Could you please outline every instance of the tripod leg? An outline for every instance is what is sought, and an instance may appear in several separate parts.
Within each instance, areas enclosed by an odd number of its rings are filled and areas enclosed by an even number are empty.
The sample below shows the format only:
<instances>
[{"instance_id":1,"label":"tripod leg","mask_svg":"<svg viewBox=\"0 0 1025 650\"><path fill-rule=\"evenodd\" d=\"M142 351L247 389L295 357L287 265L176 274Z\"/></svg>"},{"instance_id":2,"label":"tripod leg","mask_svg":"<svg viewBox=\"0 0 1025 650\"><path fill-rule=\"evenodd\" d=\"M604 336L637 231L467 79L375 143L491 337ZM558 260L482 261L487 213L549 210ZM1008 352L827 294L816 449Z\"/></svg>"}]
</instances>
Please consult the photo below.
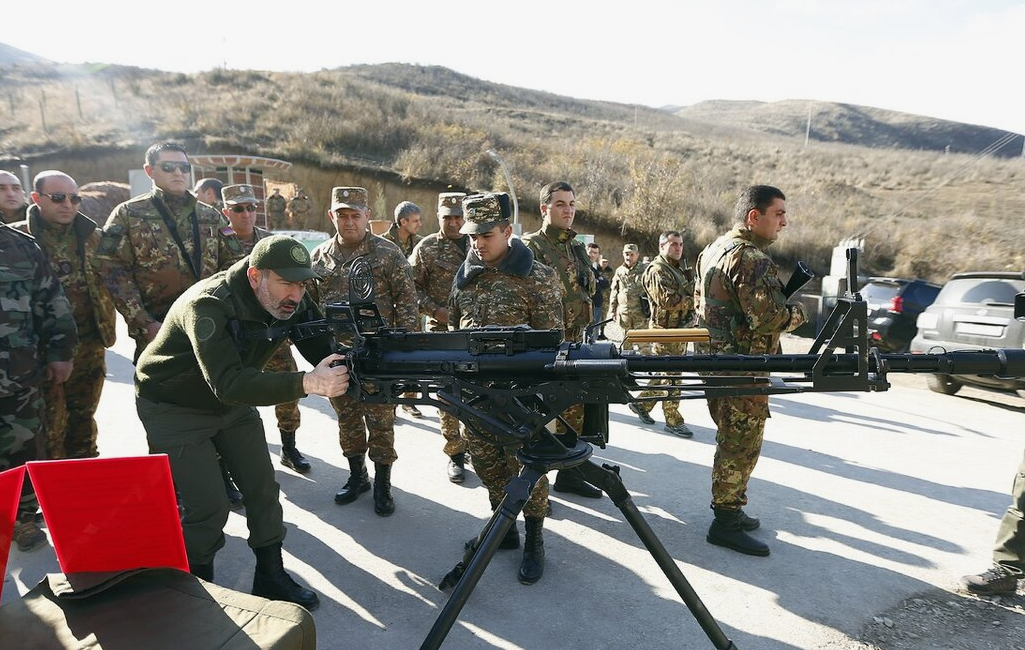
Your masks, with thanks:
<instances>
[{"instance_id":1,"label":"tripod leg","mask_svg":"<svg viewBox=\"0 0 1025 650\"><path fill-rule=\"evenodd\" d=\"M506 494L479 537L476 550L468 550L472 555L465 567L453 591L420 648L424 650L436 650L441 646L455 621L497 550L503 538L514 524L534 488L545 472L525 466L517 477L513 478L506 487Z\"/></svg>"},{"instance_id":2,"label":"tripod leg","mask_svg":"<svg viewBox=\"0 0 1025 650\"><path fill-rule=\"evenodd\" d=\"M599 467L590 460L579 466L586 480L604 491L623 514L637 535L680 596L715 648L719 650L737 650L735 644L726 636L668 552L640 513L620 478L617 467L606 465Z\"/></svg>"}]
</instances>

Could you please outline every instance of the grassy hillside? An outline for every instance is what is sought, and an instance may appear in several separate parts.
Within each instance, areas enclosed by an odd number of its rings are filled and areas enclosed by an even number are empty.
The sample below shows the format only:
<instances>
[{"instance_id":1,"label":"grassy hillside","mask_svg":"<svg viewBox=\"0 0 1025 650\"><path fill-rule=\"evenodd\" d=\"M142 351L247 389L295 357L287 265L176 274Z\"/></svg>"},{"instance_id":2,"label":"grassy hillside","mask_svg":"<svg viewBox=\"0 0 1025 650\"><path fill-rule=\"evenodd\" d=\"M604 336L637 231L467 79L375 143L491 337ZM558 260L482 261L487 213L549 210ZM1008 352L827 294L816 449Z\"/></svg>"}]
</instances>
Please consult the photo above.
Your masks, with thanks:
<instances>
[{"instance_id":1,"label":"grassy hillside","mask_svg":"<svg viewBox=\"0 0 1025 650\"><path fill-rule=\"evenodd\" d=\"M838 237L867 236L866 267L871 274L920 275L939 281L954 271L985 268L1024 269L1023 236L1025 227L1025 161L824 143L803 147L803 130L798 138L675 116L655 109L569 98L480 81L442 68L392 64L353 67L306 74L219 70L190 75L105 66L20 66L0 68L0 161L58 151L99 153L104 148L141 150L157 139L184 140L192 151L254 153L324 166L390 170L407 177L482 189L506 189L501 170L488 151L496 150L508 165L524 211L536 211L537 188L553 179L567 179L577 188L582 231L615 229L648 245L662 228L683 228L691 255L728 227L733 200L740 188L751 183L773 183L788 193L791 224L775 251L786 265L800 258L823 270ZM918 123L909 115L904 129L915 132Z\"/></svg>"}]
</instances>

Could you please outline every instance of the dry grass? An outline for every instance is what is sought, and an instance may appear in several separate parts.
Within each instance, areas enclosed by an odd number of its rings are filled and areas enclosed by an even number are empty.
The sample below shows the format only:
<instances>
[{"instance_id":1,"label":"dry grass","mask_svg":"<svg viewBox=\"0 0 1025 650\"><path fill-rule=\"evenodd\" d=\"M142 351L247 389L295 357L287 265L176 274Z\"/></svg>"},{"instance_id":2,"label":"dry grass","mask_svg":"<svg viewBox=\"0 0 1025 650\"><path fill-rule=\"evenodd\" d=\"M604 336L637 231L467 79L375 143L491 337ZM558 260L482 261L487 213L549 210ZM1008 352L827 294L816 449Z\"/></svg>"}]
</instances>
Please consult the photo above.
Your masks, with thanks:
<instances>
[{"instance_id":1,"label":"dry grass","mask_svg":"<svg viewBox=\"0 0 1025 650\"><path fill-rule=\"evenodd\" d=\"M442 69L405 66L360 66L308 74L218 70L192 75L119 68L6 68L0 75L0 159L31 158L54 152L128 151L134 157L153 140L180 139L196 152L233 150L282 158L322 168L325 183L341 168L397 172L407 179L425 179L458 187L505 189L504 177L487 150L499 151L511 172L523 213L536 212L536 190L551 179L568 179L577 189L581 223L594 230L621 233L652 248L655 235L664 228L684 228L689 250L697 250L729 226L734 195L746 184L768 182L788 193L791 224L775 251L784 265L803 258L821 270L827 267L831 248L839 237L866 235L868 245L863 264L872 274L919 275L939 281L958 269L1025 269L1022 246L1025 229L1025 159L981 160L965 155L869 148L819 143L805 149L803 140L715 126L639 107L574 100L475 80ZM42 129L41 100L45 102L46 130Z\"/></svg>"}]
</instances>

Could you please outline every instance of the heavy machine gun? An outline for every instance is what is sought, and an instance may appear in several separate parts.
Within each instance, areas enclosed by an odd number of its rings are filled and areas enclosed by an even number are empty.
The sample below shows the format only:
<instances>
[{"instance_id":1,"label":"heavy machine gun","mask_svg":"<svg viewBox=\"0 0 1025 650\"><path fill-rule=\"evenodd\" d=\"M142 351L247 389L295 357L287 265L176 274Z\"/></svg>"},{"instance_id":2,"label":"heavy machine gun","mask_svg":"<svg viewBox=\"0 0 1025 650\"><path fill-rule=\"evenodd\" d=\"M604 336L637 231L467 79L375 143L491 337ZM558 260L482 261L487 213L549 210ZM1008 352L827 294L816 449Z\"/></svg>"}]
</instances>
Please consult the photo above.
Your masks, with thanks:
<instances>
[{"instance_id":1,"label":"heavy machine gun","mask_svg":"<svg viewBox=\"0 0 1025 650\"><path fill-rule=\"evenodd\" d=\"M1025 376L1025 348L920 355L882 354L867 343L867 308L857 291L857 250L848 250L848 291L839 301L807 353L770 355L707 355L647 356L620 350L614 343L600 339L600 325L590 326L586 343L563 343L560 330L541 331L518 327L499 327L447 332L412 332L386 327L375 304L372 275L366 260L357 257L349 271L349 302L326 305L326 319L291 327L292 340L331 332L339 336L350 372L349 396L370 403L430 405L456 416L472 433L499 445L515 445L524 470L506 486L506 497L457 567L441 583L455 589L421 648L439 648L505 534L511 528L538 480L552 469L579 467L585 479L609 495L666 575L716 648L734 648L635 506L619 476L618 467L591 463L592 443L604 447L609 439L609 404L661 400L670 396L677 399L783 394L816 391L885 391L890 372ZM574 404L584 404L584 430L577 431L559 415ZM665 395L643 398L649 379L670 380L657 388ZM567 433L558 437L548 429L552 421L560 421ZM803 283L798 279L787 286L788 297ZM805 283L812 275L802 264L798 269Z\"/></svg>"}]
</instances>

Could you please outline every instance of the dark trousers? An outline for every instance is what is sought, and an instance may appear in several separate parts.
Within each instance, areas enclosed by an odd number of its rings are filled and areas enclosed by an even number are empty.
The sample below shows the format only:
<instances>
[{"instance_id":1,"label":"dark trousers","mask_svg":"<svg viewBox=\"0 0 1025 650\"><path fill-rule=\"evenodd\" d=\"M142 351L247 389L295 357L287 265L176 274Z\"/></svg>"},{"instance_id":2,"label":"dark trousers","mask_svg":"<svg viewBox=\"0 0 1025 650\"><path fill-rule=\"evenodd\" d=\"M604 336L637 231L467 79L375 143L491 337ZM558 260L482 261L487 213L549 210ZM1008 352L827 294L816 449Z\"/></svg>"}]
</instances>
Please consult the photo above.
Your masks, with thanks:
<instances>
[{"instance_id":1,"label":"dark trousers","mask_svg":"<svg viewBox=\"0 0 1025 650\"><path fill-rule=\"evenodd\" d=\"M1025 510L1025 455L1015 477L1012 489L1012 503L1008 508L1002 520L998 532L993 557L995 562L1008 567L1017 572L1025 571L1025 519L1023 519L1023 510Z\"/></svg>"}]
</instances>

